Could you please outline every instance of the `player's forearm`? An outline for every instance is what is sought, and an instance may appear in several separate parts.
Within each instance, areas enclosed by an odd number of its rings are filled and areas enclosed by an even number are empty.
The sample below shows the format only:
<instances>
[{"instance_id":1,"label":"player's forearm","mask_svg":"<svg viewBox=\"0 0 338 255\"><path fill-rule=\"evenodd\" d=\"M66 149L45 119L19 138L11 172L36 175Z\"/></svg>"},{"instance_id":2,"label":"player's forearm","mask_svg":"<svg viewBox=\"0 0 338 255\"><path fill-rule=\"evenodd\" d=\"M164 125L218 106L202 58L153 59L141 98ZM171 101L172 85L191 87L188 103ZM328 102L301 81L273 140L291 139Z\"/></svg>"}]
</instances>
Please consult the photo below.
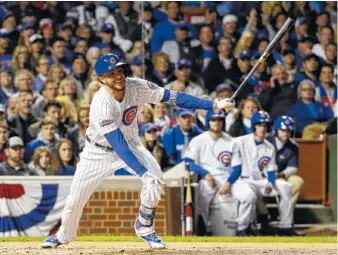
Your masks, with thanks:
<instances>
[{"instance_id":1,"label":"player's forearm","mask_svg":"<svg viewBox=\"0 0 338 255\"><path fill-rule=\"evenodd\" d=\"M240 165L238 165L234 167L233 168L232 172L227 181L228 183L232 184L236 182L241 175L242 170L242 166Z\"/></svg>"},{"instance_id":2,"label":"player's forearm","mask_svg":"<svg viewBox=\"0 0 338 255\"><path fill-rule=\"evenodd\" d=\"M168 104L175 105L181 108L192 109L196 109L213 110L213 102L209 100L201 99L190 95L186 93L177 91L165 90L163 98L160 102L167 102Z\"/></svg>"},{"instance_id":3,"label":"player's forearm","mask_svg":"<svg viewBox=\"0 0 338 255\"><path fill-rule=\"evenodd\" d=\"M296 174L298 169L296 168L298 167L292 167L290 166L286 168L281 172L285 175L286 179L287 178L292 175Z\"/></svg>"},{"instance_id":4,"label":"player's forearm","mask_svg":"<svg viewBox=\"0 0 338 255\"><path fill-rule=\"evenodd\" d=\"M209 172L203 168L199 165L195 163L193 159L189 158L184 158L184 161L189 164L190 168L190 170L201 175L201 176L205 177Z\"/></svg>"},{"instance_id":5,"label":"player's forearm","mask_svg":"<svg viewBox=\"0 0 338 255\"><path fill-rule=\"evenodd\" d=\"M139 161L132 151L130 149L122 133L119 129L116 130L111 132L105 135L106 138L114 150L121 159L140 176L142 176L147 170Z\"/></svg>"}]
</instances>

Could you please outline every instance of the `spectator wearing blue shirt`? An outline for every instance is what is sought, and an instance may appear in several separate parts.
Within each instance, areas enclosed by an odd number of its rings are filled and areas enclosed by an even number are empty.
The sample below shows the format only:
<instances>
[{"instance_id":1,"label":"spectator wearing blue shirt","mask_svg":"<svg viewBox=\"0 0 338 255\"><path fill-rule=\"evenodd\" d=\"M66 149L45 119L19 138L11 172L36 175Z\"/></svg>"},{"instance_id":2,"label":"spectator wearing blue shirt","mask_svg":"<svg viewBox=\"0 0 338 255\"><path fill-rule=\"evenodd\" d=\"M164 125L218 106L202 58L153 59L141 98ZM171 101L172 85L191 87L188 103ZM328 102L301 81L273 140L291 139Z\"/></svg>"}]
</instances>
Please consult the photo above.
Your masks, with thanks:
<instances>
[{"instance_id":1,"label":"spectator wearing blue shirt","mask_svg":"<svg viewBox=\"0 0 338 255\"><path fill-rule=\"evenodd\" d=\"M58 142L56 146L56 155L52 161L52 168L53 172L57 175L74 175L75 173L76 159L75 155L72 150L72 143L69 139L61 138Z\"/></svg>"},{"instance_id":2,"label":"spectator wearing blue shirt","mask_svg":"<svg viewBox=\"0 0 338 255\"><path fill-rule=\"evenodd\" d=\"M18 90L14 87L13 80L13 76L9 69L8 69L5 68L0 70L0 103L6 105L10 96L14 95L17 91Z\"/></svg>"},{"instance_id":3,"label":"spectator wearing blue shirt","mask_svg":"<svg viewBox=\"0 0 338 255\"><path fill-rule=\"evenodd\" d=\"M308 26L307 21L304 17L300 17L296 19L295 24L295 30L291 33L290 40L290 45L292 48L296 48L297 46L298 41L304 37L307 37L308 35L307 30L308 32Z\"/></svg>"},{"instance_id":4,"label":"spectator wearing blue shirt","mask_svg":"<svg viewBox=\"0 0 338 255\"><path fill-rule=\"evenodd\" d=\"M12 55L9 48L10 47L9 34L8 30L4 28L1 28L0 31L0 67L3 68L11 68L12 62Z\"/></svg>"},{"instance_id":5,"label":"spectator wearing blue shirt","mask_svg":"<svg viewBox=\"0 0 338 255\"><path fill-rule=\"evenodd\" d=\"M311 53L312 48L314 43L314 41L312 37L302 37L298 42L296 51L296 62L299 68L302 69L303 67L303 59L306 54Z\"/></svg>"},{"instance_id":6,"label":"spectator wearing blue shirt","mask_svg":"<svg viewBox=\"0 0 338 255\"><path fill-rule=\"evenodd\" d=\"M303 72L297 73L295 77L295 81L300 82L306 79L309 80L313 81L316 85L318 82L318 78L319 72L318 74L319 61L318 56L311 52L310 52L304 56L303 61Z\"/></svg>"},{"instance_id":7,"label":"spectator wearing blue shirt","mask_svg":"<svg viewBox=\"0 0 338 255\"><path fill-rule=\"evenodd\" d=\"M299 100L294 104L288 114L290 116L294 118L296 123L296 137L301 137L303 131L305 127L316 122L325 122L333 118L333 113L330 107L326 107L322 102L315 102L314 100L316 85L310 80L304 80L299 84L298 91L298 96Z\"/></svg>"},{"instance_id":8,"label":"spectator wearing blue shirt","mask_svg":"<svg viewBox=\"0 0 338 255\"><path fill-rule=\"evenodd\" d=\"M48 57L46 55L42 55L37 59L37 63L36 68L37 74L35 77L34 81L33 90L36 92L41 93L42 89L43 89L44 85L47 80L48 73L50 69L50 65Z\"/></svg>"},{"instance_id":9,"label":"spectator wearing blue shirt","mask_svg":"<svg viewBox=\"0 0 338 255\"><path fill-rule=\"evenodd\" d=\"M55 63L60 64L64 65L64 66L69 73L71 69L71 60L67 58L66 53L67 45L66 41L62 38L60 37L56 37L53 41L51 45L51 54L49 57L50 65L57 64Z\"/></svg>"},{"instance_id":10,"label":"spectator wearing blue shirt","mask_svg":"<svg viewBox=\"0 0 338 255\"><path fill-rule=\"evenodd\" d=\"M187 110L180 109L177 113L177 124L171 128L166 129L162 136L161 141L170 159L170 163L175 165L182 161L182 156L184 152L192 138L202 133L204 131L197 127L194 123L194 116L191 111Z\"/></svg>"}]
</instances>

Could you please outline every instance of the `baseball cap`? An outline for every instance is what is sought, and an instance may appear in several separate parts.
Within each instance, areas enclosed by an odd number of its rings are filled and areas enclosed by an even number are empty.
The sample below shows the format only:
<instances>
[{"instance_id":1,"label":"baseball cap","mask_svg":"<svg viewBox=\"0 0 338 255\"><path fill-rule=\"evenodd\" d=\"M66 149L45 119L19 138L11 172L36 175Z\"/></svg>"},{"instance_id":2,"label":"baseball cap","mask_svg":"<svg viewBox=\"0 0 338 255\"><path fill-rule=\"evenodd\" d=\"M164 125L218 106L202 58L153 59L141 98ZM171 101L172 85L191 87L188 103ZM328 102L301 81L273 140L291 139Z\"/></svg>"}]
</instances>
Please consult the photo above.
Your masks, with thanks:
<instances>
[{"instance_id":1,"label":"baseball cap","mask_svg":"<svg viewBox=\"0 0 338 255\"><path fill-rule=\"evenodd\" d=\"M246 51L241 51L239 57L241 60L249 59L250 60L251 59L251 55L249 51L245 50Z\"/></svg>"},{"instance_id":2,"label":"baseball cap","mask_svg":"<svg viewBox=\"0 0 338 255\"><path fill-rule=\"evenodd\" d=\"M62 30L68 29L72 30L73 28L70 22L66 22L62 24L59 26L59 31Z\"/></svg>"},{"instance_id":3,"label":"baseball cap","mask_svg":"<svg viewBox=\"0 0 338 255\"><path fill-rule=\"evenodd\" d=\"M151 11L152 13L153 9L153 8L150 2L148 1L144 1L143 4L143 11ZM142 3L140 3L139 8L141 12L142 9Z\"/></svg>"},{"instance_id":4,"label":"baseball cap","mask_svg":"<svg viewBox=\"0 0 338 255\"><path fill-rule=\"evenodd\" d=\"M7 38L9 35L10 34L7 29L3 28L1 28L0 31L0 38Z\"/></svg>"},{"instance_id":5,"label":"baseball cap","mask_svg":"<svg viewBox=\"0 0 338 255\"><path fill-rule=\"evenodd\" d=\"M189 30L189 26L188 23L187 23L184 21L179 21L181 22L177 22L175 26L177 28L183 30L183 29L188 30Z\"/></svg>"},{"instance_id":6,"label":"baseball cap","mask_svg":"<svg viewBox=\"0 0 338 255\"><path fill-rule=\"evenodd\" d=\"M41 19L39 24L39 28L42 29L48 26L52 26L53 24L53 23L52 19L46 18L42 19Z\"/></svg>"},{"instance_id":7,"label":"baseball cap","mask_svg":"<svg viewBox=\"0 0 338 255\"><path fill-rule=\"evenodd\" d=\"M20 33L21 32L25 30L26 29L30 29L30 28L34 29L34 23L30 22L25 22L21 24L17 27L17 29Z\"/></svg>"},{"instance_id":8,"label":"baseball cap","mask_svg":"<svg viewBox=\"0 0 338 255\"><path fill-rule=\"evenodd\" d=\"M179 68L186 67L191 68L191 61L190 61L186 59L181 59L176 63L175 68L177 69L181 69Z\"/></svg>"},{"instance_id":9,"label":"baseball cap","mask_svg":"<svg viewBox=\"0 0 338 255\"><path fill-rule=\"evenodd\" d=\"M222 25L223 24L230 22L234 22L237 23L238 19L236 15L232 14L229 14L225 16L224 17L222 21Z\"/></svg>"},{"instance_id":10,"label":"baseball cap","mask_svg":"<svg viewBox=\"0 0 338 255\"><path fill-rule=\"evenodd\" d=\"M176 115L179 117L188 116L192 116L194 115L192 111L185 109L179 109L178 111L177 109Z\"/></svg>"},{"instance_id":11,"label":"baseball cap","mask_svg":"<svg viewBox=\"0 0 338 255\"><path fill-rule=\"evenodd\" d=\"M295 52L292 48L288 47L286 48L282 51L282 56L284 56L288 54L292 54L295 55Z\"/></svg>"},{"instance_id":12,"label":"baseball cap","mask_svg":"<svg viewBox=\"0 0 338 255\"><path fill-rule=\"evenodd\" d=\"M303 17L299 17L301 18L297 18L295 22L295 27L297 27L303 24L306 24L306 19Z\"/></svg>"},{"instance_id":13,"label":"baseball cap","mask_svg":"<svg viewBox=\"0 0 338 255\"><path fill-rule=\"evenodd\" d=\"M141 56L136 56L132 59L131 64L132 65L141 65L142 64L142 60Z\"/></svg>"},{"instance_id":14,"label":"baseball cap","mask_svg":"<svg viewBox=\"0 0 338 255\"><path fill-rule=\"evenodd\" d=\"M0 104L0 112L6 112L6 109L4 104Z\"/></svg>"},{"instance_id":15,"label":"baseball cap","mask_svg":"<svg viewBox=\"0 0 338 255\"><path fill-rule=\"evenodd\" d=\"M84 55L80 53L75 53L73 57L72 63L73 62L78 59L80 59L86 61L86 59L85 55Z\"/></svg>"},{"instance_id":16,"label":"baseball cap","mask_svg":"<svg viewBox=\"0 0 338 255\"><path fill-rule=\"evenodd\" d=\"M9 11L7 11L4 15L2 21L3 23L7 18L11 17L15 17L13 13Z\"/></svg>"},{"instance_id":17,"label":"baseball cap","mask_svg":"<svg viewBox=\"0 0 338 255\"><path fill-rule=\"evenodd\" d=\"M214 113L211 113L208 119L211 120L209 119L216 118L225 118L225 117L224 113L220 112L217 113L213 112Z\"/></svg>"},{"instance_id":18,"label":"baseball cap","mask_svg":"<svg viewBox=\"0 0 338 255\"><path fill-rule=\"evenodd\" d=\"M146 132L148 132L152 130L158 131L157 130L156 124L155 126L153 123L146 123L144 126L144 131Z\"/></svg>"},{"instance_id":19,"label":"baseball cap","mask_svg":"<svg viewBox=\"0 0 338 255\"><path fill-rule=\"evenodd\" d=\"M114 26L110 23L105 23L101 28L101 32L110 33L110 32L114 32Z\"/></svg>"},{"instance_id":20,"label":"baseball cap","mask_svg":"<svg viewBox=\"0 0 338 255\"><path fill-rule=\"evenodd\" d=\"M307 42L314 43L314 39L310 36L306 36L302 37L300 40L299 38L299 42L303 43Z\"/></svg>"},{"instance_id":21,"label":"baseball cap","mask_svg":"<svg viewBox=\"0 0 338 255\"><path fill-rule=\"evenodd\" d=\"M303 57L303 61L306 61L312 58L315 58L317 62L318 60L317 54L316 56L314 53L310 52L308 53Z\"/></svg>"},{"instance_id":22,"label":"baseball cap","mask_svg":"<svg viewBox=\"0 0 338 255\"><path fill-rule=\"evenodd\" d=\"M228 91L232 92L232 90L231 86L227 83L221 83L223 84L219 84L216 88L216 93L218 93L224 90L230 90Z\"/></svg>"},{"instance_id":23,"label":"baseball cap","mask_svg":"<svg viewBox=\"0 0 338 255\"><path fill-rule=\"evenodd\" d=\"M10 148L17 147L19 146L24 147L24 145L22 140L19 136L15 136L10 138L9 137L8 144Z\"/></svg>"},{"instance_id":24,"label":"baseball cap","mask_svg":"<svg viewBox=\"0 0 338 255\"><path fill-rule=\"evenodd\" d=\"M29 39L30 43L35 43L39 41L39 42L43 42L43 37L39 34L35 34L31 35Z\"/></svg>"},{"instance_id":25,"label":"baseball cap","mask_svg":"<svg viewBox=\"0 0 338 255\"><path fill-rule=\"evenodd\" d=\"M252 52L251 55L251 59L254 60L259 59L261 55L261 53L257 50L256 50Z\"/></svg>"}]
</instances>

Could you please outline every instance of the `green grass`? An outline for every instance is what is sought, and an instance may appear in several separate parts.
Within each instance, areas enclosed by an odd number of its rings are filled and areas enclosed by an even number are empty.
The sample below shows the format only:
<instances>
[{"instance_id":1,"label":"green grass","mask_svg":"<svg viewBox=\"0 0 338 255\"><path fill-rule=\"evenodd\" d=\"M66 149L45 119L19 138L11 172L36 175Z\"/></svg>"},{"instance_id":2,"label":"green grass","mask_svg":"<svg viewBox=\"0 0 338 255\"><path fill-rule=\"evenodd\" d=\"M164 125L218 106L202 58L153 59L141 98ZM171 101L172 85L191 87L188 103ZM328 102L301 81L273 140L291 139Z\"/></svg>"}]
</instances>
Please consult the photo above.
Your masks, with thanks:
<instances>
[{"instance_id":1,"label":"green grass","mask_svg":"<svg viewBox=\"0 0 338 255\"><path fill-rule=\"evenodd\" d=\"M306 237L244 237L199 237L195 236L191 237L173 236L164 236L163 240L167 242L232 242L261 243L265 242L270 243L337 243L337 237L333 236L327 236L329 237L322 236L316 237L312 236ZM89 242L137 242L141 241L135 236L119 236L80 236L76 238L76 241ZM39 242L45 239L42 237L14 237L10 238L0 238L0 242Z\"/></svg>"}]
</instances>

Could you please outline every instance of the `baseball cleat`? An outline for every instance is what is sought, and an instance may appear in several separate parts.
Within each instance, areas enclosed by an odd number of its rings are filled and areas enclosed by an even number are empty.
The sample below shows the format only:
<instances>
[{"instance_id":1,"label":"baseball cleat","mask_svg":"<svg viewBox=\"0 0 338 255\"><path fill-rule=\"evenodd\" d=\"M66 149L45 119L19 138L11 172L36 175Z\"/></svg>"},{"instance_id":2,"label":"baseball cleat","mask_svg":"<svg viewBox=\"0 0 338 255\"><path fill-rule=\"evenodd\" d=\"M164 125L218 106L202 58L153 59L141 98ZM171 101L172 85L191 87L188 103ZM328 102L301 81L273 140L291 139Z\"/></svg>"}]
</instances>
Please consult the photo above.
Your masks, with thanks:
<instances>
[{"instance_id":1,"label":"baseball cleat","mask_svg":"<svg viewBox=\"0 0 338 255\"><path fill-rule=\"evenodd\" d=\"M52 235L45 240L41 245L42 248L55 248L63 243L60 243L56 236L56 234L55 234L53 235Z\"/></svg>"},{"instance_id":2,"label":"baseball cleat","mask_svg":"<svg viewBox=\"0 0 338 255\"><path fill-rule=\"evenodd\" d=\"M137 236L142 240L148 243L152 249L162 249L166 248L165 244L164 243L158 235L154 232L144 236L142 236L138 233L138 229L137 225L139 225L140 224L138 220L138 218L135 222L134 228Z\"/></svg>"}]
</instances>

